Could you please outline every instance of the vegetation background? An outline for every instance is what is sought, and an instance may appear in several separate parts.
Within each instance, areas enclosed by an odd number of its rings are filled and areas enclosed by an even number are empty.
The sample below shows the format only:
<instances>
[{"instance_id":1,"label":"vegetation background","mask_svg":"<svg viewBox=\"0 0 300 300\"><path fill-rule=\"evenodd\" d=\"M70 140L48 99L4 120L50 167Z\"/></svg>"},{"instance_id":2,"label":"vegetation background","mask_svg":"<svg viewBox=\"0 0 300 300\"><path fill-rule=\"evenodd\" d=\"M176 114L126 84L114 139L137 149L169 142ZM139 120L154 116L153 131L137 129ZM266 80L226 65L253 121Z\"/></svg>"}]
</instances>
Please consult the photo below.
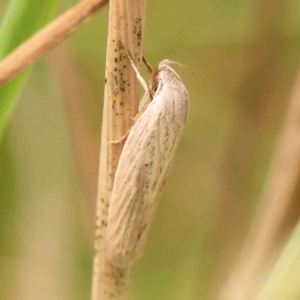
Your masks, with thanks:
<instances>
[{"instance_id":1,"label":"vegetation background","mask_svg":"<svg viewBox=\"0 0 300 300\"><path fill-rule=\"evenodd\" d=\"M300 1L258 0L192 0L188 1L170 0L148 0L144 54L153 65L165 58L181 62L194 71L196 77L182 69L178 70L190 94L191 107L180 147L170 176L167 182L149 239L145 255L133 268L132 289L137 299L146 300L214 299L237 256L255 212L260 203L262 189L299 63L300 39ZM4 133L0 146L0 290L2 300L25 300L42 299L47 300L90 299L93 247L93 213L95 205L104 79L108 8L107 6L56 49L37 62L30 70L28 79ZM47 0L43 7L40 1L21 0L20 5L22 24L16 27L6 50L0 37L0 53L1 58L52 18L75 4L74 0ZM6 8L14 1L0 0L0 20L4 19ZM300 299L300 289L294 298L279 299Z\"/></svg>"}]
</instances>

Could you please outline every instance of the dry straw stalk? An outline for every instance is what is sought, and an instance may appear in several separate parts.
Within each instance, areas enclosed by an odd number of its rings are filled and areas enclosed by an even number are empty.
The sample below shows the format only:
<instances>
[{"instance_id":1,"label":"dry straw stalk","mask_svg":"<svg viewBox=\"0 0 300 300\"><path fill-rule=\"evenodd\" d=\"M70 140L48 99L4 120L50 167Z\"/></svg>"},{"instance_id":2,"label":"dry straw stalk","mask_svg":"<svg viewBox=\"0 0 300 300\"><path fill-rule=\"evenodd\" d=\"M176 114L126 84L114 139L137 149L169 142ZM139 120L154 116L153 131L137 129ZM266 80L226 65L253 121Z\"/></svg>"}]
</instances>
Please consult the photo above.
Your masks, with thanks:
<instances>
[{"instance_id":1,"label":"dry straw stalk","mask_svg":"<svg viewBox=\"0 0 300 300\"><path fill-rule=\"evenodd\" d=\"M80 26L84 23L96 12L106 4L109 0L83 0L75 6L60 16L39 32L25 42L9 55L4 60L0 62L0 87L12 79L42 56L46 52L52 49L62 41Z\"/></svg>"},{"instance_id":2,"label":"dry straw stalk","mask_svg":"<svg viewBox=\"0 0 300 300\"><path fill-rule=\"evenodd\" d=\"M126 133L132 124L132 119L136 114L138 109L139 95L139 83L127 57L126 52L130 52L136 65L140 67L142 59L143 37L145 18L145 0L126 0L122 1L114 0L110 0L109 27L107 46L105 86L105 90L101 144L99 178L99 188L98 192L95 249L92 298L94 300L106 300L110 299L119 300L127 299L127 288L128 278L130 270L115 267L108 262L105 257L105 246L104 242L106 233L108 207L115 174L121 152L123 147L123 143L113 144L108 142L116 140Z\"/></svg>"}]
</instances>

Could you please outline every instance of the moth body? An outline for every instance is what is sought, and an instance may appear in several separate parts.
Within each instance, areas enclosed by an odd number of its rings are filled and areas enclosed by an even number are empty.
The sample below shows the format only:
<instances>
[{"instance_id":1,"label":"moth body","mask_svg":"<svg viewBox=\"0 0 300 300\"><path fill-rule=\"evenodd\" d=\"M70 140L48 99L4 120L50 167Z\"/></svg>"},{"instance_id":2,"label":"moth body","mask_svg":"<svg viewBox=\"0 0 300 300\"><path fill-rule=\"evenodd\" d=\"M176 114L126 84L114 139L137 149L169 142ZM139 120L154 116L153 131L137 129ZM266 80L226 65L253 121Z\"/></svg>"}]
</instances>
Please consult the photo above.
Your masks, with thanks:
<instances>
[{"instance_id":1,"label":"moth body","mask_svg":"<svg viewBox=\"0 0 300 300\"><path fill-rule=\"evenodd\" d=\"M152 100L133 126L126 141L118 164L109 206L106 242L106 256L113 265L123 268L130 266L135 260L142 256L148 234L158 203L158 198L167 177L175 155L189 108L189 96L185 87L173 69L169 67L170 62L166 60L160 63L157 68L153 70L150 88L141 101L140 107L150 99L152 93Z\"/></svg>"}]
</instances>

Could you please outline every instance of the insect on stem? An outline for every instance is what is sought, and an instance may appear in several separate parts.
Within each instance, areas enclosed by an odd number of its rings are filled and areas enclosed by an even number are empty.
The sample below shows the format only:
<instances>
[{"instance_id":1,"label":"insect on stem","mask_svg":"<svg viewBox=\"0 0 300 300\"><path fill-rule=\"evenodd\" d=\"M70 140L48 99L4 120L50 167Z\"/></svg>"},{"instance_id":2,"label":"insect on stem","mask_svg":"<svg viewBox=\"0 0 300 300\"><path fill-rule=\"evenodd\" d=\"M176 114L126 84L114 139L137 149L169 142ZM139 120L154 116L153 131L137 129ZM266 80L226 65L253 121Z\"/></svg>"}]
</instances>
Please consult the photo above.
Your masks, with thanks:
<instances>
[{"instance_id":1,"label":"insect on stem","mask_svg":"<svg viewBox=\"0 0 300 300\"><path fill-rule=\"evenodd\" d=\"M144 87L146 92L140 103L140 109L136 121L129 133L121 154L116 173L109 205L107 222L106 257L111 264L120 268L130 267L143 254L147 238L158 204L158 200L175 156L189 108L189 95L182 81L178 79L175 71L169 67L170 61L165 59L154 69L143 59L149 70L152 68L150 88L149 88L135 66L128 51L128 57L139 81ZM151 98L150 90L154 92Z\"/></svg>"}]
</instances>

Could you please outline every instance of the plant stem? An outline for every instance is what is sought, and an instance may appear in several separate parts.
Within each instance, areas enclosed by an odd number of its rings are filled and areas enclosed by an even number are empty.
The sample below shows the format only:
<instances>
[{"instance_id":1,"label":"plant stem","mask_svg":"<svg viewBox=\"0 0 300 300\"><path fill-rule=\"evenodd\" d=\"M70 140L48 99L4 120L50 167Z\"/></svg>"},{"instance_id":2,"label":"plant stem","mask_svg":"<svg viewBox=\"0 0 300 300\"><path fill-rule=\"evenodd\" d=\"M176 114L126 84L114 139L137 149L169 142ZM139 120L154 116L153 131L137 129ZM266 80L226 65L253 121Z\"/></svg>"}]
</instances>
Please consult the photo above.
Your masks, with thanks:
<instances>
[{"instance_id":1,"label":"plant stem","mask_svg":"<svg viewBox=\"0 0 300 300\"><path fill-rule=\"evenodd\" d=\"M68 129L72 152L79 177L83 194L83 200L85 210L82 215L86 216L86 220L89 236L93 240L95 218L95 209L97 190L97 181L99 154L99 139L100 141L99 131L95 129L94 122L91 122L92 117L91 107L88 102L92 92L89 88L87 78L81 74L75 61L70 48L65 43L56 48L52 53L50 64L53 74L53 78L56 80L61 92L61 97L65 119Z\"/></svg>"},{"instance_id":2,"label":"plant stem","mask_svg":"<svg viewBox=\"0 0 300 300\"><path fill-rule=\"evenodd\" d=\"M138 109L139 95L139 83L127 57L127 51L129 51L136 65L140 68L142 57L144 25L145 21L146 0L110 0L109 29L107 47L106 65L105 90L100 158L99 183L97 205L97 214L95 244L95 249L92 300L106 300L110 299L119 300L127 299L127 285L130 268L122 269L112 266L105 258L105 240L107 221L107 214L109 206L109 201L113 185L114 177L120 155L123 147L123 143L117 144L108 143L109 141L116 140L126 133L132 124L132 119L136 114Z\"/></svg>"},{"instance_id":3,"label":"plant stem","mask_svg":"<svg viewBox=\"0 0 300 300\"><path fill-rule=\"evenodd\" d=\"M222 300L251 299L256 299L257 293L273 265L278 252L278 242L284 223L287 219L292 208L296 210L298 206L293 207L293 201L299 187L300 175L300 132L299 128L300 110L300 69L299 69L281 132L276 151L274 155L262 200L262 206L256 219L254 226L251 231L239 260L221 298ZM288 237L295 224L285 234L285 239Z\"/></svg>"}]
</instances>

